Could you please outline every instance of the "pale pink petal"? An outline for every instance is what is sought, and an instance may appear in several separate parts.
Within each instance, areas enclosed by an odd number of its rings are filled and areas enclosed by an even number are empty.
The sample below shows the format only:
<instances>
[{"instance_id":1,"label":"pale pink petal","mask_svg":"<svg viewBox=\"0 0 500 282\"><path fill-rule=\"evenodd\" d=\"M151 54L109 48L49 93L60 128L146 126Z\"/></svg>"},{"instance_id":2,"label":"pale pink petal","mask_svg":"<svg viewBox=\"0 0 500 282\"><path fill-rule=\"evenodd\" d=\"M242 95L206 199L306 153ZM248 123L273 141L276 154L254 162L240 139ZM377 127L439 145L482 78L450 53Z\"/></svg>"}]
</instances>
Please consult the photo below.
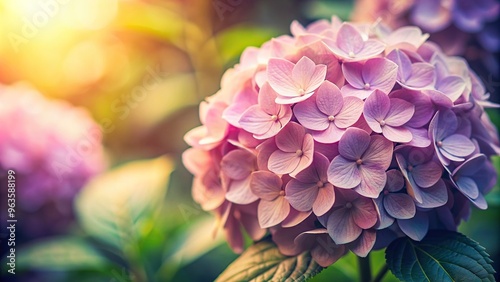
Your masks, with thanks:
<instances>
[{"instance_id":1,"label":"pale pink petal","mask_svg":"<svg viewBox=\"0 0 500 282\"><path fill-rule=\"evenodd\" d=\"M225 196L227 200L237 204L245 205L254 202L259 199L252 191L250 187L250 182L251 178L250 176L242 180L231 180L230 186L228 191Z\"/></svg>"},{"instance_id":2,"label":"pale pink petal","mask_svg":"<svg viewBox=\"0 0 500 282\"><path fill-rule=\"evenodd\" d=\"M293 69L292 72L292 78L293 80L299 88L301 88L305 91L308 86L309 86L311 81L310 80L312 76L315 71L316 66L315 64L312 60L305 56L303 56L296 64ZM326 74L326 66L325 68L325 76Z\"/></svg>"},{"instance_id":3,"label":"pale pink petal","mask_svg":"<svg viewBox=\"0 0 500 282\"><path fill-rule=\"evenodd\" d=\"M315 215L320 216L324 214L330 210L333 205L335 201L335 197L334 188L330 183L325 183L323 188L319 188L319 190L316 199L313 204L312 208Z\"/></svg>"},{"instance_id":4,"label":"pale pink petal","mask_svg":"<svg viewBox=\"0 0 500 282\"><path fill-rule=\"evenodd\" d=\"M373 89L367 89L361 88L359 89L352 86L348 84L347 84L342 87L341 91L345 97L353 96L363 100L370 96L374 91Z\"/></svg>"},{"instance_id":5,"label":"pale pink petal","mask_svg":"<svg viewBox=\"0 0 500 282\"><path fill-rule=\"evenodd\" d=\"M325 81L318 89L316 92L316 104L318 108L324 115L329 116L336 116L341 110L344 104L342 94L337 86L329 81ZM321 130L320 128L315 130Z\"/></svg>"},{"instance_id":6,"label":"pale pink petal","mask_svg":"<svg viewBox=\"0 0 500 282\"><path fill-rule=\"evenodd\" d=\"M238 122L244 112L250 107L257 104L257 92L253 88L247 87L245 89L238 93L234 99L233 103L224 110L221 116L232 125L239 127L239 123Z\"/></svg>"},{"instance_id":7,"label":"pale pink petal","mask_svg":"<svg viewBox=\"0 0 500 282\"><path fill-rule=\"evenodd\" d=\"M407 144L416 147L423 148L427 147L431 144L431 140L428 137L428 133L427 129L423 128L416 129L411 127L407 127L407 129L411 132L412 136L412 140Z\"/></svg>"},{"instance_id":8,"label":"pale pink petal","mask_svg":"<svg viewBox=\"0 0 500 282\"><path fill-rule=\"evenodd\" d=\"M431 64L425 63L415 63L411 65L411 75L404 82L404 86L410 88L419 89L423 89L428 87L434 83L435 79L435 75L434 68Z\"/></svg>"},{"instance_id":9,"label":"pale pink petal","mask_svg":"<svg viewBox=\"0 0 500 282\"><path fill-rule=\"evenodd\" d=\"M290 206L286 199L280 196L275 199L276 200L271 201L261 200L258 206L258 217L261 228L268 228L276 225L282 222L288 215L290 211Z\"/></svg>"},{"instance_id":10,"label":"pale pink petal","mask_svg":"<svg viewBox=\"0 0 500 282\"><path fill-rule=\"evenodd\" d=\"M279 112L280 108L280 105L275 104L275 99L276 99L278 95L267 82L266 82L260 89L258 96L258 103L261 109L265 112L270 115L275 115Z\"/></svg>"},{"instance_id":11,"label":"pale pink petal","mask_svg":"<svg viewBox=\"0 0 500 282\"><path fill-rule=\"evenodd\" d=\"M351 52L355 54L359 52L363 47L364 43L361 35L357 29L352 25L348 23L343 23L338 31L336 41L338 47L343 51L348 54Z\"/></svg>"},{"instance_id":12,"label":"pale pink petal","mask_svg":"<svg viewBox=\"0 0 500 282\"><path fill-rule=\"evenodd\" d=\"M309 83L304 90L306 94L315 90L324 82L326 77L327 67L324 65L317 65L314 72L310 78Z\"/></svg>"},{"instance_id":13,"label":"pale pink petal","mask_svg":"<svg viewBox=\"0 0 500 282\"><path fill-rule=\"evenodd\" d=\"M389 140L396 143L407 143L411 141L413 137L413 136L410 130L404 127L395 127L388 125L386 125L382 127L382 132L384 137L385 137Z\"/></svg>"},{"instance_id":14,"label":"pale pink petal","mask_svg":"<svg viewBox=\"0 0 500 282\"><path fill-rule=\"evenodd\" d=\"M361 178L360 184L356 187L354 189L357 193L365 197L371 198L375 198L379 197L380 193L383 190L386 183L387 177L385 170L375 167L368 165L359 165L359 171Z\"/></svg>"},{"instance_id":15,"label":"pale pink petal","mask_svg":"<svg viewBox=\"0 0 500 282\"><path fill-rule=\"evenodd\" d=\"M364 104L362 100L358 98L354 97L345 97L343 101L343 106L339 113L335 117L334 122L337 127L342 128L347 128L353 125L360 117L363 111Z\"/></svg>"},{"instance_id":16,"label":"pale pink petal","mask_svg":"<svg viewBox=\"0 0 500 282\"><path fill-rule=\"evenodd\" d=\"M274 122L271 116L265 112L258 106L254 105L246 110L241 117L239 121L240 126L246 131L258 135L262 135L268 132L271 128Z\"/></svg>"},{"instance_id":17,"label":"pale pink petal","mask_svg":"<svg viewBox=\"0 0 500 282\"><path fill-rule=\"evenodd\" d=\"M370 144L368 148L362 156L363 164L375 164L379 166L384 169L388 168L391 162L393 153L393 143L381 136L371 136Z\"/></svg>"},{"instance_id":18,"label":"pale pink petal","mask_svg":"<svg viewBox=\"0 0 500 282\"><path fill-rule=\"evenodd\" d=\"M297 166L289 175L294 176L309 166L310 166L313 160L314 150L314 140L310 134L306 134L304 138L304 140L302 148L302 155L300 158L299 164Z\"/></svg>"},{"instance_id":19,"label":"pale pink petal","mask_svg":"<svg viewBox=\"0 0 500 282\"><path fill-rule=\"evenodd\" d=\"M397 80L402 83L405 84L408 78L409 79L410 77L412 72L411 67L411 62L409 58L403 51L399 49L396 49L392 51L387 55L387 59L388 59L394 62L398 66L397 73Z\"/></svg>"},{"instance_id":20,"label":"pale pink petal","mask_svg":"<svg viewBox=\"0 0 500 282\"><path fill-rule=\"evenodd\" d=\"M275 100L276 103L278 104L285 105L289 105L301 102L306 100L312 96L315 92L310 92L310 93L302 95L296 94L300 96L283 96L279 95Z\"/></svg>"},{"instance_id":21,"label":"pale pink petal","mask_svg":"<svg viewBox=\"0 0 500 282\"><path fill-rule=\"evenodd\" d=\"M376 56L383 52L385 48L384 44L378 40L374 39L369 39L364 42L364 45L361 51L354 56L358 60L363 60L375 57Z\"/></svg>"},{"instance_id":22,"label":"pale pink petal","mask_svg":"<svg viewBox=\"0 0 500 282\"><path fill-rule=\"evenodd\" d=\"M267 171L258 171L251 174L250 187L251 191L257 196L262 199L267 201L271 201L277 198L280 194L282 183L281 178L275 174Z\"/></svg>"},{"instance_id":23,"label":"pale pink petal","mask_svg":"<svg viewBox=\"0 0 500 282\"><path fill-rule=\"evenodd\" d=\"M372 89L375 88L387 94L391 91L396 82L397 73L398 67L395 63L387 59L383 58L375 58L367 61L363 67L363 71L362 73L364 82L369 84L365 86L371 87Z\"/></svg>"},{"instance_id":24,"label":"pale pink petal","mask_svg":"<svg viewBox=\"0 0 500 282\"><path fill-rule=\"evenodd\" d=\"M290 211L288 215L285 219L280 225L284 228L288 228L296 226L304 221L309 217L312 212L312 211L303 212L299 211L298 211L292 207L290 207Z\"/></svg>"},{"instance_id":25,"label":"pale pink petal","mask_svg":"<svg viewBox=\"0 0 500 282\"><path fill-rule=\"evenodd\" d=\"M334 143L339 141L343 135L345 131L345 129L339 129L335 124L330 122L328 127L325 130L321 131L312 131L311 134L316 141L321 143L328 144Z\"/></svg>"},{"instance_id":26,"label":"pale pink petal","mask_svg":"<svg viewBox=\"0 0 500 282\"><path fill-rule=\"evenodd\" d=\"M309 129L314 130L325 130L329 126L330 122L325 114L318 108L314 97L298 104L294 107L293 111L296 117L300 124Z\"/></svg>"},{"instance_id":27,"label":"pale pink petal","mask_svg":"<svg viewBox=\"0 0 500 282\"><path fill-rule=\"evenodd\" d=\"M436 88L438 90L443 93L448 97L454 102L459 98L460 98L466 87L465 81L460 77L458 76L449 76L442 79L437 83Z\"/></svg>"},{"instance_id":28,"label":"pale pink petal","mask_svg":"<svg viewBox=\"0 0 500 282\"><path fill-rule=\"evenodd\" d=\"M275 173L280 174L288 174L294 172L298 167L301 160L301 157L296 154L295 152L291 153L281 151L277 150L277 151L273 152L270 157L268 162L268 166L269 170Z\"/></svg>"},{"instance_id":29,"label":"pale pink petal","mask_svg":"<svg viewBox=\"0 0 500 282\"><path fill-rule=\"evenodd\" d=\"M272 88L281 95L284 96L293 97L297 95L298 90L295 82L292 77L292 72L295 65L291 62L287 60L283 59L275 58L270 58L267 68L268 81Z\"/></svg>"},{"instance_id":30,"label":"pale pink petal","mask_svg":"<svg viewBox=\"0 0 500 282\"><path fill-rule=\"evenodd\" d=\"M390 98L390 108L385 119L385 124L395 127L400 126L408 122L412 117L415 111L415 106L408 102L404 100L397 98Z\"/></svg>"}]
</instances>

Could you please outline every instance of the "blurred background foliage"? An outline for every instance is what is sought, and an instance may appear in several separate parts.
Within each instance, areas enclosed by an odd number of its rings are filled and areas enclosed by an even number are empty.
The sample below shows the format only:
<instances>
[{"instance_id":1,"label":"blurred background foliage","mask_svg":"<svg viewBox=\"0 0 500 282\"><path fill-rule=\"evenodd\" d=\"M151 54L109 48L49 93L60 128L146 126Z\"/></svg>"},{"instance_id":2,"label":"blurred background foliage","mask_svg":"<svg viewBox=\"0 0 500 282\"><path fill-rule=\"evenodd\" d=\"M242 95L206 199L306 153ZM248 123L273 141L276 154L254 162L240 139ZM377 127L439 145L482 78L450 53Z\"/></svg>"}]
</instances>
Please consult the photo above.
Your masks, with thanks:
<instances>
[{"instance_id":1,"label":"blurred background foliage","mask_svg":"<svg viewBox=\"0 0 500 282\"><path fill-rule=\"evenodd\" d=\"M198 125L198 104L206 97L216 92L223 72L236 63L245 47L260 45L274 36L289 33L289 25L294 18L305 24L318 18L330 18L333 13L347 20L353 6L353 1L177 0L0 0L0 83L9 84L19 81L27 81L47 97L66 100L74 105L88 109L103 129L105 147L112 169L89 182L74 202L77 218L64 234L32 240L17 239L24 243L18 248L17 281L212 281L236 257L221 237L213 232L214 218L201 210L191 199L191 175L181 166L180 155L187 147L182 138L188 130ZM474 210L470 221L461 226L461 231L482 244L498 263L499 259L499 229L500 189L498 185L488 197L490 208L486 211ZM350 281L358 279L356 258L351 254L317 276L313 281ZM383 266L383 250L372 254L372 268L375 272ZM500 126L499 113L491 110L492 119ZM385 281L394 281L394 277L388 274ZM500 169L500 160L496 158L496 167Z\"/></svg>"}]
</instances>

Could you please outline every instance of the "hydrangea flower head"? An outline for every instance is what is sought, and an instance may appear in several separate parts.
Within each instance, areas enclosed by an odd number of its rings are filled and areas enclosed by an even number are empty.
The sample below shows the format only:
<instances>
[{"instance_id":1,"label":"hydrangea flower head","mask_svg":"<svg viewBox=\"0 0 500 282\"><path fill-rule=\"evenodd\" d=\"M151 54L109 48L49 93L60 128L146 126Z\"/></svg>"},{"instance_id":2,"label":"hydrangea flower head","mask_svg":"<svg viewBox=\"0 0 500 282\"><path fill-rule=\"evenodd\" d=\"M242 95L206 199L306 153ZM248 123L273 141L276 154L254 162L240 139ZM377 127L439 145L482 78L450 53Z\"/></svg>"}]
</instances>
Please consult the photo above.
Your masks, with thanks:
<instances>
[{"instance_id":1,"label":"hydrangea flower head","mask_svg":"<svg viewBox=\"0 0 500 282\"><path fill-rule=\"evenodd\" d=\"M12 170L16 172L17 190L20 208L24 211L33 213L48 206L56 208L57 222L63 221L63 215L71 214L71 203L74 196L91 177L105 169L106 164L101 143L102 131L85 110L76 108L65 102L48 100L35 90L26 85L19 84L11 86L0 86L0 122L2 126L0 133L0 171ZM26 224L33 227L38 224L42 224L41 217L34 214L29 218L38 218L38 223ZM44 225L39 229L51 229Z\"/></svg>"},{"instance_id":2,"label":"hydrangea flower head","mask_svg":"<svg viewBox=\"0 0 500 282\"><path fill-rule=\"evenodd\" d=\"M225 74L221 90L201 104L201 126L189 132L185 139L192 147L185 152L183 158L187 168L194 174L193 197L203 208L216 214L231 246L238 252L243 248L241 226L257 241L269 231L281 252L288 256L309 250L316 261L324 267L332 264L350 250L359 256L366 256L374 247L383 248L398 236L406 236L419 241L432 229L455 229L462 219L467 218L471 205L486 209L487 204L484 198L496 181L496 173L492 167L490 157L500 153L498 136L484 109L495 105L487 100L488 96L480 82L464 61L446 56L440 48L427 42L427 38L418 27L407 27L381 34L369 26L342 22L334 17L331 22L322 20L305 27L296 22L292 23L292 36L282 36L271 40L259 48L251 47L244 52L240 63ZM228 224L228 218L241 219L241 224Z\"/></svg>"}]
</instances>

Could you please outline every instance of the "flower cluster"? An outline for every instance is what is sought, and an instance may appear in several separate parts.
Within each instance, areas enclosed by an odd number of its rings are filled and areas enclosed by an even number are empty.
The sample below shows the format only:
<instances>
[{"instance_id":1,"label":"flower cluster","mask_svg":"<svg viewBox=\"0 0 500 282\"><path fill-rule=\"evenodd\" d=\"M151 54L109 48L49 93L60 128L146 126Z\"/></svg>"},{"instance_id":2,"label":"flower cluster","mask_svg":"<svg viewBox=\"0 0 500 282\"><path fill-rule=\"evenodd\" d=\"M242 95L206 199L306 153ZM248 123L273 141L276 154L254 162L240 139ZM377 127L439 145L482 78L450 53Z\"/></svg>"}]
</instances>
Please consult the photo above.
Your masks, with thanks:
<instances>
[{"instance_id":1,"label":"flower cluster","mask_svg":"<svg viewBox=\"0 0 500 282\"><path fill-rule=\"evenodd\" d=\"M323 266L330 265L350 250L360 256L365 256L374 248L383 248L400 235L420 241L430 229L455 229L462 219L467 218L472 204L484 210L487 206L484 196L494 185L497 176L489 157L499 152L497 133L483 108L496 106L489 102L484 87L462 58L447 56L416 27L405 27L386 33L379 33L376 25L365 25L343 22L334 17L331 22L322 19L305 28L295 21L291 26L292 36L281 36L266 43L260 48L249 47L243 53L239 64L224 74L220 91L200 104L201 125L186 134L185 139L191 147L183 154L183 162L194 176L192 196L205 210L214 212L233 249L240 252L243 247L242 229L246 230L252 239L259 240L269 229L282 254L293 255L309 250L316 261Z\"/></svg>"},{"instance_id":2,"label":"flower cluster","mask_svg":"<svg viewBox=\"0 0 500 282\"><path fill-rule=\"evenodd\" d=\"M352 19L359 21L370 21L380 18L392 28L395 28L411 24L419 27L424 31L432 34L431 39L439 43L441 47L448 54L464 54L467 42L472 39L476 39L484 49L490 52L498 52L500 39L494 22L498 19L500 12L500 3L496 0L481 0L477 1L461 0L424 0L420 1L402 0L357 0Z\"/></svg>"},{"instance_id":3,"label":"flower cluster","mask_svg":"<svg viewBox=\"0 0 500 282\"><path fill-rule=\"evenodd\" d=\"M18 84L11 86L0 86L0 123L3 127L0 131L0 171L13 170L16 174L17 187L16 192L18 210L35 214L39 217L31 217L25 219L37 218L31 223L26 222L26 226L33 227L38 224L43 229L52 228L55 224L51 223L44 225L39 219L45 215L55 217L57 222L61 222L61 214L71 213L72 206L64 206L72 203L72 198L91 176L104 170L105 162L101 141L102 135L100 129L87 112L82 109L78 109L63 101L51 101L46 99L36 91L27 85ZM65 209L58 213L57 208ZM50 205L49 211L44 207Z\"/></svg>"}]
</instances>

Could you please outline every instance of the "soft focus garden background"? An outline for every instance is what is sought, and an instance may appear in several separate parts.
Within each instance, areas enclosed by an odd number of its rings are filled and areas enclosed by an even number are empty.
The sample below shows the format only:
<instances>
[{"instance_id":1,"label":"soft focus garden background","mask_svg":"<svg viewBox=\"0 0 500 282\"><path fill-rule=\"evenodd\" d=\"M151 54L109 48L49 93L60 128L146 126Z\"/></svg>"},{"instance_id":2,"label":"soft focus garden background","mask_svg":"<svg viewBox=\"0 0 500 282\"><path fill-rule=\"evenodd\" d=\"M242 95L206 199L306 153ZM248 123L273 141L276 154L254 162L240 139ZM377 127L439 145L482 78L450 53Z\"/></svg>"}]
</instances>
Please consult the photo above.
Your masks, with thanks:
<instances>
[{"instance_id":1,"label":"soft focus garden background","mask_svg":"<svg viewBox=\"0 0 500 282\"><path fill-rule=\"evenodd\" d=\"M18 210L18 227L16 231L16 276L6 273L6 240L8 235L3 217L1 223L2 281L97 281L213 281L236 256L219 235L213 236L214 217L204 212L191 198L191 176L181 164L181 153L187 148L182 135L198 124L198 104L206 97L216 92L223 72L237 62L245 46L258 46L274 36L289 33L289 25L295 18L303 24L335 14L347 20L353 8L353 1L184 0L1 0L0 7L0 84L9 85L19 82L27 83L49 99L63 99L75 106L86 108L101 127L107 170L84 187L76 197L72 211L67 212L64 226L55 230L49 230L63 219L36 210L29 212L47 220L35 226ZM500 259L500 189L498 185L487 197L490 207L485 212L474 208L470 221L461 225L460 230L484 246L495 261L497 272ZM330 281L332 276L337 281L349 281L356 278L356 262L351 254L317 276L313 281ZM496 102L500 102L500 78L482 66L481 59L476 58L473 66ZM371 255L375 271L383 265L383 251ZM496 125L500 126L499 111L488 112ZM11 129L8 124L0 124L0 137ZM6 212L6 200L2 193L1 214ZM17 205L21 206L24 198L17 196ZM500 169L500 158L494 161ZM16 191L24 189L19 183ZM1 188L6 189L3 177Z\"/></svg>"}]
</instances>

